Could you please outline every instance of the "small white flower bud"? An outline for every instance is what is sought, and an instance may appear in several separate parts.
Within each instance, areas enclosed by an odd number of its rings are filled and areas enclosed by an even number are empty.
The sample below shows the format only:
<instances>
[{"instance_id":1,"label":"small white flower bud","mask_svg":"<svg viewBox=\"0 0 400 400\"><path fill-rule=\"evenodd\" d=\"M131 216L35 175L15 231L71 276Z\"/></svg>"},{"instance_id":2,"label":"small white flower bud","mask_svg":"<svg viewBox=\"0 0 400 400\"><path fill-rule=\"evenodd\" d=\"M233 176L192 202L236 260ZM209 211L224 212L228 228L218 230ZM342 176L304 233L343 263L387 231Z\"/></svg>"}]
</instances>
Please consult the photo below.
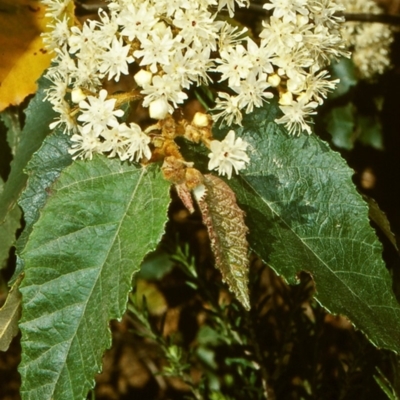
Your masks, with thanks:
<instances>
[{"instance_id":1,"label":"small white flower bud","mask_svg":"<svg viewBox=\"0 0 400 400\"><path fill-rule=\"evenodd\" d=\"M142 69L134 75L134 79L138 86L143 87L147 86L151 83L152 79L152 73L148 71Z\"/></svg>"},{"instance_id":2,"label":"small white flower bud","mask_svg":"<svg viewBox=\"0 0 400 400\"><path fill-rule=\"evenodd\" d=\"M201 128L206 127L209 125L211 117L208 115L197 111L193 118L192 123L195 127Z\"/></svg>"},{"instance_id":3,"label":"small white flower bud","mask_svg":"<svg viewBox=\"0 0 400 400\"><path fill-rule=\"evenodd\" d=\"M163 119L167 116L169 108L168 102L163 98L159 98L159 99L152 101L149 105L149 112L150 118L159 120Z\"/></svg>"},{"instance_id":4,"label":"small white flower bud","mask_svg":"<svg viewBox=\"0 0 400 400\"><path fill-rule=\"evenodd\" d=\"M193 189L193 194L196 200L198 201L202 199L205 195L206 193L206 189L204 185L202 184L199 185Z\"/></svg>"},{"instance_id":5,"label":"small white flower bud","mask_svg":"<svg viewBox=\"0 0 400 400\"><path fill-rule=\"evenodd\" d=\"M153 32L157 34L158 34L159 37L162 37L166 31L167 27L167 25L162 21L157 23L156 23L152 29Z\"/></svg>"},{"instance_id":6,"label":"small white flower bud","mask_svg":"<svg viewBox=\"0 0 400 400\"><path fill-rule=\"evenodd\" d=\"M280 95L279 104L281 105L291 105L293 102L293 97L291 92L289 91L286 92Z\"/></svg>"},{"instance_id":7,"label":"small white flower bud","mask_svg":"<svg viewBox=\"0 0 400 400\"><path fill-rule=\"evenodd\" d=\"M272 87L276 87L280 84L281 80L280 76L276 74L275 74L268 76L268 82Z\"/></svg>"},{"instance_id":8,"label":"small white flower bud","mask_svg":"<svg viewBox=\"0 0 400 400\"><path fill-rule=\"evenodd\" d=\"M73 89L71 93L71 99L73 103L77 104L81 101L85 99L87 97L80 88L75 88L77 89Z\"/></svg>"}]
</instances>

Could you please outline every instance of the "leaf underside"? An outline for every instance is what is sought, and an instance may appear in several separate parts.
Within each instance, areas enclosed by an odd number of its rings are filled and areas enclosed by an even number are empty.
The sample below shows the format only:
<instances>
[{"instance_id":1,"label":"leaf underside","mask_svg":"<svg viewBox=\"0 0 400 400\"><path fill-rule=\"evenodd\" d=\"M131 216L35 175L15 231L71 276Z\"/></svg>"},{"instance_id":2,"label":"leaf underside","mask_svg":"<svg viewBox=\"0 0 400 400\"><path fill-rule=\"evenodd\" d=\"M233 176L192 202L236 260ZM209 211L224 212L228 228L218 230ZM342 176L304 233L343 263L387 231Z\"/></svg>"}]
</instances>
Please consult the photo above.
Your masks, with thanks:
<instances>
[{"instance_id":1,"label":"leaf underside","mask_svg":"<svg viewBox=\"0 0 400 400\"><path fill-rule=\"evenodd\" d=\"M382 247L369 223L368 207L356 190L352 182L352 171L341 157L315 135L295 137L288 136L284 128L273 122L280 115L276 101L244 117L243 126L236 129L237 134L249 143L251 162L248 168L228 182L235 192L240 206L246 213L246 221L250 230L249 241L251 248L278 273L294 284L299 271L309 271L316 285L316 299L331 313L346 315L375 345L400 352L400 308L392 290L392 282L381 256ZM224 136L228 128L215 132L216 136Z\"/></svg>"},{"instance_id":2,"label":"leaf underside","mask_svg":"<svg viewBox=\"0 0 400 400\"><path fill-rule=\"evenodd\" d=\"M25 276L20 289L23 296L23 311L20 326L22 333L22 360L19 370L22 378L21 399L53 400L85 399L88 391L94 384L94 375L100 371L102 354L110 345L111 337L108 326L109 319L120 319L125 309L133 273L137 272L145 254L154 249L163 234L169 200L169 186L156 166L141 168L98 156L89 162L76 162L62 172L60 177L51 190L51 196L42 210L21 256L25 264Z\"/></svg>"},{"instance_id":3,"label":"leaf underside","mask_svg":"<svg viewBox=\"0 0 400 400\"><path fill-rule=\"evenodd\" d=\"M248 289L248 272L249 268L248 249L248 244L246 237L248 229L244 221L244 212L237 206L235 194L223 180L208 173L204 178L205 191L203 196L195 196L202 214L203 221L207 228L210 239L212 249L215 259L215 265L221 272L223 280L227 283L230 289L246 309L250 309L250 303Z\"/></svg>"}]
</instances>

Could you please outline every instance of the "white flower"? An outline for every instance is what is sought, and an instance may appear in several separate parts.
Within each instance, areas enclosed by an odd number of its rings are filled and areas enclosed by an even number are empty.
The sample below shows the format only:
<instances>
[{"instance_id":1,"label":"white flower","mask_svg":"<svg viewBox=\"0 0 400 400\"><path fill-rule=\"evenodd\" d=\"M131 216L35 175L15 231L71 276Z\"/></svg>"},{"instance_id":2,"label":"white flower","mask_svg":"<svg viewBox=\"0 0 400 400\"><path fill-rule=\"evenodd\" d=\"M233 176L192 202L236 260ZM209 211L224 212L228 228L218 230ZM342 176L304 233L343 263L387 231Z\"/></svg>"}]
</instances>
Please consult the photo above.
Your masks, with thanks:
<instances>
[{"instance_id":1,"label":"white flower","mask_svg":"<svg viewBox=\"0 0 400 400\"><path fill-rule=\"evenodd\" d=\"M62 75L56 73L48 78L53 84L47 89L45 89L46 95L44 100L48 101L54 106L64 102L64 98L67 91L67 82L64 81Z\"/></svg>"},{"instance_id":2,"label":"white flower","mask_svg":"<svg viewBox=\"0 0 400 400\"><path fill-rule=\"evenodd\" d=\"M141 46L141 50L137 50L133 53L136 58L142 58L139 66L150 65L150 71L155 74L158 70L157 63L163 65L168 65L170 57L178 45L178 42L174 40L170 26L164 32L160 35L153 31L151 31L150 36L142 41Z\"/></svg>"},{"instance_id":3,"label":"white flower","mask_svg":"<svg viewBox=\"0 0 400 400\"><path fill-rule=\"evenodd\" d=\"M309 0L269 0L271 4L266 3L262 7L268 10L274 9L273 16L277 18L283 18L284 23L292 22L296 22L297 14L298 13L302 15L308 15L309 12L306 6L308 1Z\"/></svg>"},{"instance_id":4,"label":"white flower","mask_svg":"<svg viewBox=\"0 0 400 400\"><path fill-rule=\"evenodd\" d=\"M69 18L65 14L62 20L56 19L52 23L47 25L48 31L42 33L43 41L47 49L51 50L62 47L66 44L70 35L69 22Z\"/></svg>"},{"instance_id":5,"label":"white flower","mask_svg":"<svg viewBox=\"0 0 400 400\"><path fill-rule=\"evenodd\" d=\"M121 158L125 156L126 152L127 141L125 137L121 134L121 130L125 124L122 124L117 127L105 130L102 133L102 137L104 140L101 145L101 152L108 153L108 157L111 158L115 157L117 155Z\"/></svg>"},{"instance_id":6,"label":"white flower","mask_svg":"<svg viewBox=\"0 0 400 400\"><path fill-rule=\"evenodd\" d=\"M61 126L64 125L63 134L68 133L76 131L77 127L74 119L71 115L70 105L64 100L60 102L53 106L53 110L58 114L56 119L48 126L51 130L55 128L59 125Z\"/></svg>"},{"instance_id":7,"label":"white flower","mask_svg":"<svg viewBox=\"0 0 400 400\"><path fill-rule=\"evenodd\" d=\"M173 103L176 108L177 104L181 104L187 99L187 95L181 89L180 83L172 79L171 76L165 74L164 76L155 75L152 80L152 85L145 86L141 93L146 95L146 96L143 102L143 106L146 107L153 101L160 98L163 98ZM169 110L172 114L173 108Z\"/></svg>"},{"instance_id":8,"label":"white flower","mask_svg":"<svg viewBox=\"0 0 400 400\"><path fill-rule=\"evenodd\" d=\"M267 74L260 74L258 80L253 73L248 78L248 79L241 82L239 87L235 88L234 86L233 90L238 93L238 105L240 109L246 109L245 111L247 114L252 112L255 107L261 107L263 103L266 99L271 99L273 96L273 94L265 90L271 86L266 79Z\"/></svg>"},{"instance_id":9,"label":"white flower","mask_svg":"<svg viewBox=\"0 0 400 400\"><path fill-rule=\"evenodd\" d=\"M98 24L98 22L92 20L88 20L83 26L81 31L76 25L71 28L71 35L69 38L68 43L70 47L69 52L72 54L79 52L85 55L86 58L86 53L93 54L91 53L96 53L99 44L96 41L96 33L95 29Z\"/></svg>"},{"instance_id":10,"label":"white flower","mask_svg":"<svg viewBox=\"0 0 400 400\"><path fill-rule=\"evenodd\" d=\"M148 145L150 142L150 137L145 134L141 129L140 126L134 123L130 123L129 127L125 124L120 125L119 131L124 140L126 144L126 153L120 158L123 160L129 159L131 161L139 161L144 157L149 160L151 157L151 151Z\"/></svg>"},{"instance_id":11,"label":"white flower","mask_svg":"<svg viewBox=\"0 0 400 400\"><path fill-rule=\"evenodd\" d=\"M137 37L141 42L147 38L148 34L159 20L155 15L156 11L154 7L149 5L149 1L144 1L140 6L128 3L127 7L120 12L117 18L117 23L124 28L120 34L127 37L131 41Z\"/></svg>"},{"instance_id":12,"label":"white flower","mask_svg":"<svg viewBox=\"0 0 400 400\"><path fill-rule=\"evenodd\" d=\"M216 60L220 64L216 69L216 71L222 73L221 81L228 79L228 86L240 86L240 79L246 79L253 66L247 51L243 45L238 45L235 47L228 48L220 52L221 58Z\"/></svg>"},{"instance_id":13,"label":"white flower","mask_svg":"<svg viewBox=\"0 0 400 400\"><path fill-rule=\"evenodd\" d=\"M234 15L234 7L235 1L239 6L240 7L248 6L249 4L249 0L220 0L218 2L218 10L219 12L222 8L227 7L229 14L230 17L232 18Z\"/></svg>"},{"instance_id":14,"label":"white flower","mask_svg":"<svg viewBox=\"0 0 400 400\"><path fill-rule=\"evenodd\" d=\"M93 131L83 135L79 134L75 134L70 138L73 143L71 147L68 151L72 156L74 160L78 158L91 160L93 158L93 154L101 152L101 148L102 144L99 138L95 135Z\"/></svg>"},{"instance_id":15,"label":"white flower","mask_svg":"<svg viewBox=\"0 0 400 400\"><path fill-rule=\"evenodd\" d=\"M264 21L262 23L263 29L259 36L266 41L261 44L265 44L271 51L278 54L285 53L289 51L299 43L302 41L302 35L296 32L296 26L292 23L286 23L279 19L271 16L268 22Z\"/></svg>"},{"instance_id":16,"label":"white flower","mask_svg":"<svg viewBox=\"0 0 400 400\"><path fill-rule=\"evenodd\" d=\"M239 170L246 168L246 163L249 163L250 160L246 153L248 143L239 138L235 139L235 132L231 129L222 141L215 140L211 141L210 146L211 153L208 156L210 159L207 169L212 170L216 169L220 175L227 175L228 179L231 178L233 169L237 175Z\"/></svg>"},{"instance_id":17,"label":"white flower","mask_svg":"<svg viewBox=\"0 0 400 400\"><path fill-rule=\"evenodd\" d=\"M305 130L308 134L312 134L311 127L307 124L306 118L310 115L316 114L315 108L318 106L318 103L314 101L308 103L306 99L301 98L297 101L292 101L291 105L280 105L280 108L284 114L284 116L274 121L278 124L284 124L287 129L289 134L296 135L300 135Z\"/></svg>"},{"instance_id":18,"label":"white flower","mask_svg":"<svg viewBox=\"0 0 400 400\"><path fill-rule=\"evenodd\" d=\"M99 94L99 98L92 96L88 96L88 101L84 100L79 103L79 107L82 111L82 114L78 116L78 121L83 122L82 133L86 134L92 131L98 136L108 127L115 127L119 125L116 117L122 117L124 113L122 110L114 110L116 99L112 99L106 100L107 94L107 90L102 89Z\"/></svg>"},{"instance_id":19,"label":"white flower","mask_svg":"<svg viewBox=\"0 0 400 400\"><path fill-rule=\"evenodd\" d=\"M216 50L216 40L218 36L217 32L218 28L211 17L211 14L205 9L200 8L196 9L191 8L186 10L178 9L175 13L173 21L174 26L181 29L177 39L182 38L184 43L189 44L193 43L195 47L201 49L208 46L213 50Z\"/></svg>"},{"instance_id":20,"label":"white flower","mask_svg":"<svg viewBox=\"0 0 400 400\"><path fill-rule=\"evenodd\" d=\"M130 49L130 45L124 45L122 38L118 39L114 37L111 44L108 48L106 52L101 55L101 62L99 66L99 71L102 73L108 74L108 80L110 80L115 76L114 80L118 82L120 78L120 74L128 75L128 63L132 63L134 60L132 56L127 56Z\"/></svg>"},{"instance_id":21,"label":"white flower","mask_svg":"<svg viewBox=\"0 0 400 400\"><path fill-rule=\"evenodd\" d=\"M73 0L42 0L42 3L45 4L46 8L46 12L45 17L57 18L63 14L67 9L70 3L73 3Z\"/></svg>"},{"instance_id":22,"label":"white flower","mask_svg":"<svg viewBox=\"0 0 400 400\"><path fill-rule=\"evenodd\" d=\"M216 100L216 105L213 110L221 110L220 112L212 115L213 120L216 121L222 117L221 124L225 121L228 126L232 125L232 122L236 124L241 125L242 118L242 114L239 106L239 102L240 98L237 96L231 96L224 92L218 92L218 96L219 96Z\"/></svg>"}]
</instances>

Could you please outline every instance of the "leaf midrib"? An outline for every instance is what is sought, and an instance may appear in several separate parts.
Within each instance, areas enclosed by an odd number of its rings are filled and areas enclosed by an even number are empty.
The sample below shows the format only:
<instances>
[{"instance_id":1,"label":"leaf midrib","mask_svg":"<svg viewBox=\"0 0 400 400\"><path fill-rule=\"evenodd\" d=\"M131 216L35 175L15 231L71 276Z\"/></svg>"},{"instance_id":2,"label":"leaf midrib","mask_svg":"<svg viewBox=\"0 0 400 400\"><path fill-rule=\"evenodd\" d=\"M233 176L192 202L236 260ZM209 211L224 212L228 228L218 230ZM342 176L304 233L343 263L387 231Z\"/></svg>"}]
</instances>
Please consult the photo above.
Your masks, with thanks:
<instances>
[{"instance_id":1,"label":"leaf midrib","mask_svg":"<svg viewBox=\"0 0 400 400\"><path fill-rule=\"evenodd\" d=\"M282 218L280 214L273 209L269 204L267 200L257 191L255 187L246 180L246 176L241 175L239 179L244 181L245 185L247 185L253 192L270 210L288 229L305 247L317 260L329 270L329 272L339 280L343 286L347 288L360 302L364 304L361 298L348 287L343 280L336 276L335 271L333 271L325 261L321 259L309 245L298 235L286 221L286 220ZM367 307L373 312L373 310L367 303Z\"/></svg>"},{"instance_id":2,"label":"leaf midrib","mask_svg":"<svg viewBox=\"0 0 400 400\"><path fill-rule=\"evenodd\" d=\"M66 361L68 355L73 342L80 327L86 311L87 306L93 293L93 291L96 286L102 271L105 263L109 256L111 248L113 247L124 220L124 216L120 221L116 228L114 236L110 242L112 244L109 248L108 252L105 254L104 261L102 265L99 269L99 272L95 281L93 281L92 289L87 297L87 300L84 307L82 311L81 317L76 325L77 329L76 328L74 335L70 337L69 343L68 350L64 352ZM126 208L123 214L125 217L136 195L138 189L146 172L145 168L142 168L137 184L136 184ZM78 184L85 181L95 181L98 179L102 179L109 176L125 174L130 173L132 174L133 168L132 170L120 171L108 174L103 174L94 178L88 179L81 181L76 181L73 183ZM53 389L51 395L54 395L57 385L59 381L64 368L66 368L66 362L63 362L64 367L60 369L56 380L54 380ZM26 363L25 369L29 366L31 362ZM69 370L67 366L67 372L69 375ZM65 189L64 185L61 189ZM57 193L59 193L59 189L57 189ZM24 323L31 321L24 321ZM67 187L73 186L72 184ZM50 351L51 349L47 350Z\"/></svg>"}]
</instances>

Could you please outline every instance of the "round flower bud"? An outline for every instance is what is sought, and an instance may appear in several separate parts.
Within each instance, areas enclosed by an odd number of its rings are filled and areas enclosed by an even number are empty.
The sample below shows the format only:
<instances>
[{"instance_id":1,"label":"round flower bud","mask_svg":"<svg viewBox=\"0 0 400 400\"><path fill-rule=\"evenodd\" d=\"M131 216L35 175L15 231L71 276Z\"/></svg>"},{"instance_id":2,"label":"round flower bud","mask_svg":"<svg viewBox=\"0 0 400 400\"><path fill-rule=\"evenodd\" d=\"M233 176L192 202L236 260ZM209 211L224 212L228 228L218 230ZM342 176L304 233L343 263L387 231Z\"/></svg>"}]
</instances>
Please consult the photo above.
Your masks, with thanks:
<instances>
[{"instance_id":1,"label":"round flower bud","mask_svg":"<svg viewBox=\"0 0 400 400\"><path fill-rule=\"evenodd\" d=\"M134 79L138 86L143 87L144 87L150 84L152 79L152 73L148 71L142 69L134 75Z\"/></svg>"},{"instance_id":2,"label":"round flower bud","mask_svg":"<svg viewBox=\"0 0 400 400\"><path fill-rule=\"evenodd\" d=\"M293 102L293 97L291 92L289 91L286 92L280 95L279 104L281 105L291 105Z\"/></svg>"},{"instance_id":3,"label":"round flower bud","mask_svg":"<svg viewBox=\"0 0 400 400\"><path fill-rule=\"evenodd\" d=\"M159 98L159 99L152 101L149 105L149 112L150 118L159 120L163 119L167 116L169 108L168 102L164 99L163 98Z\"/></svg>"},{"instance_id":4,"label":"round flower bud","mask_svg":"<svg viewBox=\"0 0 400 400\"><path fill-rule=\"evenodd\" d=\"M202 128L206 127L208 126L210 121L210 117L206 114L200 112L196 112L196 113L193 118L192 123L195 127Z\"/></svg>"},{"instance_id":5,"label":"round flower bud","mask_svg":"<svg viewBox=\"0 0 400 400\"><path fill-rule=\"evenodd\" d=\"M162 21L160 21L153 26L152 31L157 34L158 34L158 36L162 37L165 33L167 29L167 25Z\"/></svg>"},{"instance_id":6,"label":"round flower bud","mask_svg":"<svg viewBox=\"0 0 400 400\"><path fill-rule=\"evenodd\" d=\"M77 104L81 101L85 99L87 97L80 88L75 88L77 89L73 89L71 93L71 99L73 103Z\"/></svg>"},{"instance_id":7,"label":"round flower bud","mask_svg":"<svg viewBox=\"0 0 400 400\"><path fill-rule=\"evenodd\" d=\"M268 76L268 82L272 87L276 87L280 84L281 80L280 76L276 74L275 74Z\"/></svg>"}]
</instances>

